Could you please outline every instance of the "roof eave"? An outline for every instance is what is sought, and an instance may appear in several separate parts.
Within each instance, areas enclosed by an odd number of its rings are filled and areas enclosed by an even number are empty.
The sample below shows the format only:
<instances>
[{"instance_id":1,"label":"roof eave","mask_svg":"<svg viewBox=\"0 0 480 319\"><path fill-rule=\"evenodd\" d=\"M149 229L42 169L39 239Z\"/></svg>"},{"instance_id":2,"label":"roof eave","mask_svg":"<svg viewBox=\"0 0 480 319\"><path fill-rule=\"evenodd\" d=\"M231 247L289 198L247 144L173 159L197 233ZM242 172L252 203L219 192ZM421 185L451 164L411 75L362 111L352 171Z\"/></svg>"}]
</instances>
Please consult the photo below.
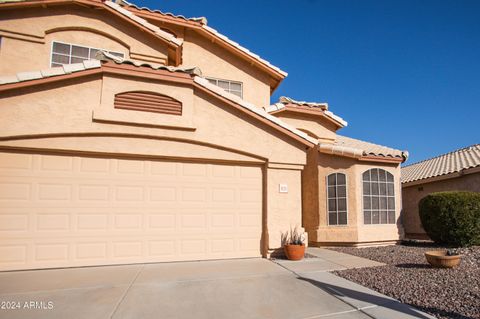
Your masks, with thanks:
<instances>
[{"instance_id":1,"label":"roof eave","mask_svg":"<svg viewBox=\"0 0 480 319\"><path fill-rule=\"evenodd\" d=\"M379 155L365 155L359 158L360 161L370 161L386 163L392 163L399 164L404 162L405 160L404 158L396 157L385 156Z\"/></svg>"},{"instance_id":2,"label":"roof eave","mask_svg":"<svg viewBox=\"0 0 480 319\"><path fill-rule=\"evenodd\" d=\"M353 158L360 161L373 162L385 163L398 164L402 163L405 159L398 157L387 156L381 155L366 154L362 149L346 146L337 145L326 143L320 143L319 146L318 151L325 154Z\"/></svg>"},{"instance_id":3,"label":"roof eave","mask_svg":"<svg viewBox=\"0 0 480 319\"><path fill-rule=\"evenodd\" d=\"M313 110L304 109L290 106L286 105L285 107L269 112L272 115L284 112L289 112L308 115L311 116L324 118L332 123L337 126L337 129L343 128L343 127L347 126L347 122L343 121L341 122L334 118L328 115L323 111Z\"/></svg>"},{"instance_id":4,"label":"roof eave","mask_svg":"<svg viewBox=\"0 0 480 319\"><path fill-rule=\"evenodd\" d=\"M413 180L406 182L401 181L402 187L407 187L419 185L434 182L450 179L460 177L464 175L478 173L480 173L480 166L474 166L476 167L472 167L458 171L451 172L446 174L432 176L430 177Z\"/></svg>"},{"instance_id":5,"label":"roof eave","mask_svg":"<svg viewBox=\"0 0 480 319\"><path fill-rule=\"evenodd\" d=\"M288 73L276 67L270 66L252 57L227 41L218 36L203 24L199 22L191 21L186 20L162 15L162 14L149 11L141 10L137 8L127 6L126 9L131 11L141 17L164 22L175 24L193 29L211 40L223 46L232 52L240 56L266 73L270 76L271 80L269 84L271 92L272 93L276 90L281 83L288 75Z\"/></svg>"},{"instance_id":6,"label":"roof eave","mask_svg":"<svg viewBox=\"0 0 480 319\"><path fill-rule=\"evenodd\" d=\"M52 76L34 78L0 85L0 92L4 92L44 84L85 77L91 75L112 74L119 75L134 76L159 81L164 81L181 83L193 85L194 87L207 93L211 96L217 98L269 126L286 135L305 146L311 148L316 146L316 141L304 133L299 131L285 123L254 106L247 107L245 101L236 101L237 97L209 83L208 81L194 74L190 74L183 72L153 69L149 67L118 63L110 60L101 62L93 60L95 62L87 62L97 64L90 69L79 70ZM66 69L75 67L75 65L71 65ZM217 92L217 88L223 92L221 93ZM43 75L43 71L38 73ZM209 89L210 84L213 88Z\"/></svg>"}]
</instances>

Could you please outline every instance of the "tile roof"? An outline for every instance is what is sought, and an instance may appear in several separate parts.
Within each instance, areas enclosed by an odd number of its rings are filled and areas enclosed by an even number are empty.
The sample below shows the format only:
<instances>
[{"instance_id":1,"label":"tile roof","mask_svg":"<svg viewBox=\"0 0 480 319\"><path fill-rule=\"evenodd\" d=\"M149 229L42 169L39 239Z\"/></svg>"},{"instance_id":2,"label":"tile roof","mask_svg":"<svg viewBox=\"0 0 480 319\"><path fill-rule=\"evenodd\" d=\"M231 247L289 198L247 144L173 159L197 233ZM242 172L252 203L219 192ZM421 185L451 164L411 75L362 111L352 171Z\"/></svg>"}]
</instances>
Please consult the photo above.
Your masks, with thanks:
<instances>
[{"instance_id":1,"label":"tile roof","mask_svg":"<svg viewBox=\"0 0 480 319\"><path fill-rule=\"evenodd\" d=\"M148 67L157 70L166 70L172 72L180 72L190 74L193 78L194 82L211 92L221 96L226 99L239 105L245 109L262 117L278 126L291 132L310 144L317 145L318 141L305 133L282 121L278 118L270 114L264 110L252 104L245 101L239 97L211 83L206 79L201 76L201 70L197 67L183 67L159 66L148 63L142 63L128 59L126 59L110 54L105 51L99 51L95 57L100 60L87 60L82 63L71 64L47 69L40 71L23 72L19 73L14 76L0 76L0 85L10 84L45 78L55 76L59 76L71 73L84 71L88 69L101 68L101 61L112 61L118 64L127 64L139 67Z\"/></svg>"},{"instance_id":2,"label":"tile roof","mask_svg":"<svg viewBox=\"0 0 480 319\"><path fill-rule=\"evenodd\" d=\"M337 123L341 127L345 127L349 123L342 118L336 115L332 112L328 110L328 104L326 103L307 102L303 101L297 101L288 97L281 96L279 102L264 108L267 112L271 113L279 111L287 107L293 107L297 108L302 109L312 110L321 112L321 113Z\"/></svg>"},{"instance_id":3,"label":"tile roof","mask_svg":"<svg viewBox=\"0 0 480 319\"><path fill-rule=\"evenodd\" d=\"M318 143L317 139L311 137L307 134L284 122L280 119L270 114L263 109L256 106L248 102L233 94L226 91L218 86L211 83L206 79L197 75L194 79L196 83L221 96L226 98L231 101L242 106L250 111L259 115L291 132L305 140L315 145L319 144Z\"/></svg>"},{"instance_id":4,"label":"tile roof","mask_svg":"<svg viewBox=\"0 0 480 319\"><path fill-rule=\"evenodd\" d=\"M321 143L320 150L326 152L341 155L341 154L352 157L369 156L389 158L395 158L405 160L408 158L408 152L395 149L387 147L340 135L337 134L337 138L334 144Z\"/></svg>"},{"instance_id":5,"label":"tile roof","mask_svg":"<svg viewBox=\"0 0 480 319\"><path fill-rule=\"evenodd\" d=\"M90 69L100 68L102 63L98 60L87 60L79 63L64 65L60 67L56 67L45 69L40 71L22 72L15 74L17 75L0 76L0 85L10 84L45 78L56 76L64 75L87 70Z\"/></svg>"},{"instance_id":6,"label":"tile roof","mask_svg":"<svg viewBox=\"0 0 480 319\"><path fill-rule=\"evenodd\" d=\"M279 73L285 78L288 74L288 73L275 66L268 61L262 58L258 55L252 52L238 43L230 39L226 36L222 34L215 29L207 25L207 21L205 17L199 18L187 18L180 16L174 15L170 13L164 13L158 10L154 10L144 7L139 7L132 3L128 2L124 0L119 1L125 4L126 8L131 7L141 10L146 10L150 12L158 13L162 15L170 16L190 21L200 22L200 28L207 32L209 34L224 41L230 45L244 53L250 57L256 60L267 67Z\"/></svg>"},{"instance_id":7,"label":"tile roof","mask_svg":"<svg viewBox=\"0 0 480 319\"><path fill-rule=\"evenodd\" d=\"M480 144L477 144L447 153L439 156L406 166L401 168L401 179L402 183L407 183L415 181L457 172L480 166Z\"/></svg>"},{"instance_id":8,"label":"tile roof","mask_svg":"<svg viewBox=\"0 0 480 319\"><path fill-rule=\"evenodd\" d=\"M49 68L39 71L21 72L14 75L0 76L0 85L22 82L50 77L63 75L101 67L101 61L112 61L118 64L129 64L138 67L148 67L157 70L166 70L170 72L181 72L197 76L201 76L201 70L197 67L175 67L171 66L157 65L135 61L128 59L124 59L104 51L99 51L96 55L97 60L86 60L80 63L68 64L58 67Z\"/></svg>"},{"instance_id":9,"label":"tile roof","mask_svg":"<svg viewBox=\"0 0 480 319\"><path fill-rule=\"evenodd\" d=\"M103 61L112 61L118 64L127 64L132 65L138 67L148 67L155 70L166 70L172 72L177 72L186 73L191 75L202 76L202 73L199 67L177 67L161 65L144 62L141 62L125 58L120 57L101 50L96 53L96 59Z\"/></svg>"},{"instance_id":10,"label":"tile roof","mask_svg":"<svg viewBox=\"0 0 480 319\"><path fill-rule=\"evenodd\" d=\"M182 15L176 15L172 13L168 12L163 12L157 9L151 9L147 7L143 7L137 6L137 5L127 1L123 0L121 0L120 3L126 6L135 8L135 9L148 11L153 13L157 13L162 15L167 16L178 19L183 19L181 20L197 22L207 25L207 21L206 17L186 17Z\"/></svg>"},{"instance_id":11,"label":"tile roof","mask_svg":"<svg viewBox=\"0 0 480 319\"><path fill-rule=\"evenodd\" d=\"M216 30L206 25L202 25L202 28L214 36L223 40L237 49L241 51L249 56L254 59L263 64L269 68L274 70L280 74L284 77L285 77L289 74L278 67L272 64L268 61L262 58L258 55L252 52L238 43L230 39Z\"/></svg>"},{"instance_id":12,"label":"tile roof","mask_svg":"<svg viewBox=\"0 0 480 319\"><path fill-rule=\"evenodd\" d=\"M310 108L319 108L322 110L328 110L328 103L310 102L302 101L298 101L286 96L281 96L279 99L279 103L286 104L292 104L300 106L304 106Z\"/></svg>"},{"instance_id":13,"label":"tile roof","mask_svg":"<svg viewBox=\"0 0 480 319\"><path fill-rule=\"evenodd\" d=\"M157 26L150 23L144 19L137 16L131 12L125 9L117 3L110 1L104 1L103 3L114 10L146 28L155 33L159 37L178 46L182 45L183 41L177 38L171 34L162 30Z\"/></svg>"},{"instance_id":14,"label":"tile roof","mask_svg":"<svg viewBox=\"0 0 480 319\"><path fill-rule=\"evenodd\" d=\"M139 7L132 3L123 0L119 0L114 2L108 0L97 1L104 4L118 13L128 18L134 22L151 31L157 36L168 42L178 46L182 45L183 41L169 33L164 31L157 26L138 16L128 10L128 7L132 7L141 10L146 10L166 16L169 16L186 20L199 22L200 28L212 36L222 40L233 47L270 69L276 72L282 76L285 77L289 74L275 66L268 61L262 58L258 55L252 52L238 43L230 39L216 30L206 25L206 18L187 18L169 13L164 13L158 10L153 10L143 7ZM25 2L30 0L0 0L0 3Z\"/></svg>"},{"instance_id":15,"label":"tile roof","mask_svg":"<svg viewBox=\"0 0 480 319\"><path fill-rule=\"evenodd\" d=\"M94 2L97 5L101 7L102 3L115 11L120 14L126 17L136 24L139 24L143 27L151 31L157 36L165 41L173 44L176 46L181 46L183 42L175 37L171 34L162 30L158 27L150 23L144 19L137 16L116 3L108 0L104 1L103 0ZM3 3L10 3L27 2L30 0L0 0L0 4Z\"/></svg>"}]
</instances>

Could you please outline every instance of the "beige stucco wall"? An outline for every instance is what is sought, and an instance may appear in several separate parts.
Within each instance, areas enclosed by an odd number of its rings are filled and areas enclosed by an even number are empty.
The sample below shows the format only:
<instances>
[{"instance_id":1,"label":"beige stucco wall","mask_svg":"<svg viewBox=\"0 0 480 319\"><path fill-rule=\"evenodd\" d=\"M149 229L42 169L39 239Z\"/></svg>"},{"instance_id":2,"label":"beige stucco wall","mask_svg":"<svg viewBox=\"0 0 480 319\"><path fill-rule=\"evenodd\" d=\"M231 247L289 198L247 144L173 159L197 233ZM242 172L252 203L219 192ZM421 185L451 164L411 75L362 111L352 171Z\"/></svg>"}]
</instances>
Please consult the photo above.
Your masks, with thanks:
<instances>
[{"instance_id":1,"label":"beige stucco wall","mask_svg":"<svg viewBox=\"0 0 480 319\"><path fill-rule=\"evenodd\" d=\"M69 134L78 132L130 134L145 135L166 139L178 139L211 145L215 147L231 149L256 157L266 159L272 162L305 165L304 146L297 142L293 142L277 131L222 103L201 92L194 93L194 89L185 85L165 84L131 79L106 76L104 79L92 78L87 81L82 79L70 82L66 86L47 85L40 91L29 89L23 90L24 94L12 96L1 100L2 113L3 136L46 134ZM184 109L183 121L173 121L177 116L113 109L113 95L119 92L135 89L158 92L175 98L183 103ZM96 118L99 110L103 122L111 120L111 123L103 123L91 120ZM124 126L123 124L138 124L138 126ZM186 125L190 129L183 129ZM127 123L130 117L131 122Z\"/></svg>"},{"instance_id":2,"label":"beige stucco wall","mask_svg":"<svg viewBox=\"0 0 480 319\"><path fill-rule=\"evenodd\" d=\"M197 66L201 69L204 76L242 82L243 86L243 99L259 107L268 106L270 103L270 91L269 80L265 73L248 63L232 54L206 38L201 36L197 32L190 30L185 30L185 35L183 47L183 65L188 66Z\"/></svg>"},{"instance_id":3,"label":"beige stucco wall","mask_svg":"<svg viewBox=\"0 0 480 319\"><path fill-rule=\"evenodd\" d=\"M52 151L70 154L87 153L118 156L150 158L164 158L183 161L220 162L245 165L274 165L266 170L265 208L270 236L269 248L280 248L280 231L285 231L292 225L301 225L301 170L306 162L305 150L306 146L199 90L189 85L139 80L128 77L115 77L95 75L63 82L3 93L0 102L0 123L2 127L0 148L11 149ZM151 91L172 96L184 104L183 119L172 121L173 116L134 111L118 110L113 109L113 97L115 93L133 89ZM286 194L278 192L279 183L287 183L290 191Z\"/></svg>"},{"instance_id":4,"label":"beige stucco wall","mask_svg":"<svg viewBox=\"0 0 480 319\"><path fill-rule=\"evenodd\" d=\"M165 64L167 60L167 49L165 44L157 38L142 31L137 27L103 10L94 10L75 5L63 5L52 7L2 11L2 19L0 23L0 36L2 36L2 50L0 50L0 74L7 75L25 71L35 71L50 67L52 40L121 52L129 59L151 63L155 65ZM196 32L196 31L168 24L159 26L174 31L178 38L184 40L182 48L182 66L198 66L202 71L204 76L242 82L243 88L243 98L247 101L261 107L270 105L270 77L263 71Z\"/></svg>"},{"instance_id":5,"label":"beige stucco wall","mask_svg":"<svg viewBox=\"0 0 480 319\"><path fill-rule=\"evenodd\" d=\"M409 238L425 238L426 235L421 223L419 215L418 204L421 199L427 195L434 192L451 191L465 191L480 192L480 172L475 172L477 173L461 175L456 174L453 178L421 183L413 183L413 186L403 185L402 192L403 203L402 218L402 222L404 226L406 235Z\"/></svg>"},{"instance_id":6,"label":"beige stucco wall","mask_svg":"<svg viewBox=\"0 0 480 319\"><path fill-rule=\"evenodd\" d=\"M281 248L281 234L286 232L291 228L302 227L302 197L301 170L297 169L290 169L268 168L267 173L268 177L267 184L268 229L269 235L269 249L274 249ZM280 193L279 187L280 183L288 186L288 192L284 193Z\"/></svg>"},{"instance_id":7,"label":"beige stucco wall","mask_svg":"<svg viewBox=\"0 0 480 319\"><path fill-rule=\"evenodd\" d=\"M336 132L337 128L335 124L332 123L324 118L319 116L315 116L292 112L284 111L275 114L276 117L280 118L287 123L305 132L311 136L318 139L322 142L327 142L333 143L336 138Z\"/></svg>"},{"instance_id":8,"label":"beige stucco wall","mask_svg":"<svg viewBox=\"0 0 480 319\"><path fill-rule=\"evenodd\" d=\"M400 222L401 193L400 190L400 168L398 164L390 164L358 161L357 159L328 155L317 152L317 154L310 154L317 157L318 176L307 176L311 183L318 183L318 211L314 208L307 208L308 214L313 216L304 217L305 227L309 234L309 240L313 243L328 244L365 244L379 242L386 242L398 240L403 236L403 232ZM365 225L363 222L363 195L362 173L371 168L381 168L393 174L395 181L396 207L396 224L374 225ZM347 206L348 224L344 226L336 225L328 226L327 213L327 201L326 178L328 174L339 172L346 174L347 178ZM304 200L304 205L317 205L312 199L308 204Z\"/></svg>"},{"instance_id":9,"label":"beige stucco wall","mask_svg":"<svg viewBox=\"0 0 480 319\"><path fill-rule=\"evenodd\" d=\"M165 44L157 38L142 31L137 27L103 10L99 11L73 5L66 6L50 7L43 9L38 8L15 10L2 10L2 18L0 22L0 34L2 38L2 48L0 52L0 74L14 74L18 72L40 70L50 67L52 41L59 41L86 46L123 52L128 57L141 61L164 64L167 57L167 49Z\"/></svg>"}]
</instances>

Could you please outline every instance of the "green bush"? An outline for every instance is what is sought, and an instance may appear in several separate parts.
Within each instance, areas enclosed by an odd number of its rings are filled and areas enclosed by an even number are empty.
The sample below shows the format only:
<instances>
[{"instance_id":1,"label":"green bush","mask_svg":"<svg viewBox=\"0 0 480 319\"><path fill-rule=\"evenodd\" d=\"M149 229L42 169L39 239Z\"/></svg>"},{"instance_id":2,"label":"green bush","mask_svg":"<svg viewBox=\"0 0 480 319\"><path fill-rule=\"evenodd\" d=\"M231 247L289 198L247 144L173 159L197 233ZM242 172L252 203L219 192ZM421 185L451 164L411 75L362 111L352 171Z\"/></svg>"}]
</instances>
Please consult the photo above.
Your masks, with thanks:
<instances>
[{"instance_id":1,"label":"green bush","mask_svg":"<svg viewBox=\"0 0 480 319\"><path fill-rule=\"evenodd\" d=\"M430 194L423 198L419 203L419 208L420 216L423 227L430 238L437 243L453 246L462 246L480 245L480 193L468 192L440 192Z\"/></svg>"}]
</instances>

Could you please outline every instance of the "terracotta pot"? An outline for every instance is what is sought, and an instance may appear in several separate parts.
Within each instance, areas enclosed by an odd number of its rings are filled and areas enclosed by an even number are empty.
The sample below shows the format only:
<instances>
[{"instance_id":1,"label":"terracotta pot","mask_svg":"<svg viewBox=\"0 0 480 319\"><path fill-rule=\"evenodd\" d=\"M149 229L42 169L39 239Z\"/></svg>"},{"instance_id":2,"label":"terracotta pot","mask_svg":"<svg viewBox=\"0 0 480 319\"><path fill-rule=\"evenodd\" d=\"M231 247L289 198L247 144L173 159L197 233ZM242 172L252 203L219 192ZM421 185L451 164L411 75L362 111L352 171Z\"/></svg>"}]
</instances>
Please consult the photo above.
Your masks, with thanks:
<instances>
[{"instance_id":1,"label":"terracotta pot","mask_svg":"<svg viewBox=\"0 0 480 319\"><path fill-rule=\"evenodd\" d=\"M447 256L447 251L445 250L440 250L436 251L429 251L425 252L425 256L427 260L433 267L446 268L452 268L458 266L461 260L461 255Z\"/></svg>"},{"instance_id":2,"label":"terracotta pot","mask_svg":"<svg viewBox=\"0 0 480 319\"><path fill-rule=\"evenodd\" d=\"M305 252L305 245L303 244L301 245L284 245L284 250L285 254L289 260L300 260L304 258Z\"/></svg>"}]
</instances>

